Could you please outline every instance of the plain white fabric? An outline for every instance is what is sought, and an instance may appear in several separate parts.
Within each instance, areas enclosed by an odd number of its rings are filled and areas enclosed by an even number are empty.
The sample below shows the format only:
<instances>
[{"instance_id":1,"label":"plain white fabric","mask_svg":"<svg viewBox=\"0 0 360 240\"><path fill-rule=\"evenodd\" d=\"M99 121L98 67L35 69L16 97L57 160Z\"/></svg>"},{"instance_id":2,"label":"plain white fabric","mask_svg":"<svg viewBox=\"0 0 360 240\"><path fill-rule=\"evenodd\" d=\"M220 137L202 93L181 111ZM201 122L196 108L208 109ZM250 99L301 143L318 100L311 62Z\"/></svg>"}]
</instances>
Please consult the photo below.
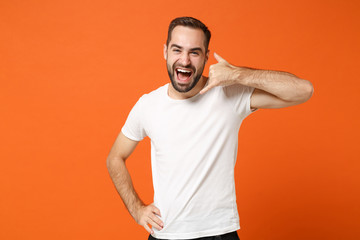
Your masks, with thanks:
<instances>
[{"instance_id":1,"label":"plain white fabric","mask_svg":"<svg viewBox=\"0 0 360 240\"><path fill-rule=\"evenodd\" d=\"M141 97L132 109L122 130L123 134L130 139L139 141L148 136L151 140L151 159L154 190L154 203L160 210L165 227L160 231L154 229L154 237L162 239L183 239L196 238L214 235L218 235L237 230L240 228L236 202L234 175L234 168L237 156L238 136L239 128L243 119L251 113L250 106L250 98L254 88L238 85L223 87L215 87L203 95L199 94L191 98L183 100L175 100L168 96L168 83L154 91Z\"/></svg>"}]
</instances>

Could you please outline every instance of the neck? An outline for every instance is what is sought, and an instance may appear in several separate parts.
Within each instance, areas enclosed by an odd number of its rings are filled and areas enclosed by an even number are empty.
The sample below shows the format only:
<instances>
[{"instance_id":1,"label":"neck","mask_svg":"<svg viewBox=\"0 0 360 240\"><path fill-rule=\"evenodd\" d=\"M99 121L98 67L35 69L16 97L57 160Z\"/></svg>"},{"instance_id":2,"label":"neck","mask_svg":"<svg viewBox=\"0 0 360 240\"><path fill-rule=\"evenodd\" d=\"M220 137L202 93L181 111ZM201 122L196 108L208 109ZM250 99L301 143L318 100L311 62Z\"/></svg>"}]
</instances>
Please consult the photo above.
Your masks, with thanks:
<instances>
[{"instance_id":1,"label":"neck","mask_svg":"<svg viewBox=\"0 0 360 240\"><path fill-rule=\"evenodd\" d=\"M179 92L173 87L171 83L169 83L168 94L170 98L177 99L185 99L190 98L194 96L200 92L204 87L206 85L207 81L208 78L204 76L201 76L201 78L195 86L195 87L188 92Z\"/></svg>"}]
</instances>

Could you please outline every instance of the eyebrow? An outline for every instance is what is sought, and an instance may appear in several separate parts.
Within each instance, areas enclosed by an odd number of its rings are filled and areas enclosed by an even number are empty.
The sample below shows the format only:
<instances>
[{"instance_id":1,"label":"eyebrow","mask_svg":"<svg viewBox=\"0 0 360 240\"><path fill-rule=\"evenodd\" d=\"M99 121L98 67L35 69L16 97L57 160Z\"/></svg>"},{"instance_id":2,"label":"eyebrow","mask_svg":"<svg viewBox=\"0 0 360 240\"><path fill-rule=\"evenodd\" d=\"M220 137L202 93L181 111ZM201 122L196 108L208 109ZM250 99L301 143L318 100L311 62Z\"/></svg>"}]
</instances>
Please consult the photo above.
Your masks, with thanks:
<instances>
[{"instance_id":1,"label":"eyebrow","mask_svg":"<svg viewBox=\"0 0 360 240\"><path fill-rule=\"evenodd\" d=\"M198 47L194 47L196 48L191 48L190 51L201 51L202 53L202 48ZM170 48L175 47L181 49L182 49L184 48L176 44L171 44Z\"/></svg>"}]
</instances>

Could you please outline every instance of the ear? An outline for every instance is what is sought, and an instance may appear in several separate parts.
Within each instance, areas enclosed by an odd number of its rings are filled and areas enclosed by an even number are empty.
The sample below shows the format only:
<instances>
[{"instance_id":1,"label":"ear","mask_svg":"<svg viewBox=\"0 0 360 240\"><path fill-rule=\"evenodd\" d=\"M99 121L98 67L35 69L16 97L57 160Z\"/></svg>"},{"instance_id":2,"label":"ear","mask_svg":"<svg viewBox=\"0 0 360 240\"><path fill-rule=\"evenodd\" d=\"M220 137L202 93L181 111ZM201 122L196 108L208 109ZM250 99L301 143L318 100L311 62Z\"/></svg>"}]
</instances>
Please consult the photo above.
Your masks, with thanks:
<instances>
[{"instance_id":1,"label":"ear","mask_svg":"<svg viewBox=\"0 0 360 240\"><path fill-rule=\"evenodd\" d=\"M167 60L167 46L168 45L164 44L163 55L164 53L164 59Z\"/></svg>"},{"instance_id":2,"label":"ear","mask_svg":"<svg viewBox=\"0 0 360 240\"><path fill-rule=\"evenodd\" d=\"M205 63L208 61L210 52L210 49L208 49L206 55Z\"/></svg>"}]
</instances>

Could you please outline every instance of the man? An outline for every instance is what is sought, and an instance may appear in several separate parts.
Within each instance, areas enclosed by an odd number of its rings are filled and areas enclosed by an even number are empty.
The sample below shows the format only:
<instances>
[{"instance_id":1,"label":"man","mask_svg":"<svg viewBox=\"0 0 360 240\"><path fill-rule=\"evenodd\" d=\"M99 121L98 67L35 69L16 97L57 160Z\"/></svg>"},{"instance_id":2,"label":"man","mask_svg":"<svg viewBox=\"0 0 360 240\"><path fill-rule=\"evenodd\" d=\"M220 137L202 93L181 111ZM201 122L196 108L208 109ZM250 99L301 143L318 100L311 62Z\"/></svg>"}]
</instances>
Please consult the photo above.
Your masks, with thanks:
<instances>
[{"instance_id":1,"label":"man","mask_svg":"<svg viewBox=\"0 0 360 240\"><path fill-rule=\"evenodd\" d=\"M148 94L143 95L132 109L124 126L113 146L107 160L108 169L115 186L132 217L150 233L149 239L239 239L235 231L240 228L235 195L234 170L237 154L237 145L238 131L243 119L256 109L265 108L280 108L303 103L311 97L313 91L312 84L289 73L238 67L232 65L215 53L214 55L218 63L211 66L208 78L201 74L209 57L208 47L211 35L206 26L197 19L185 17L175 19L170 23L167 42L164 46L164 55L171 84L167 84ZM125 162L140 141L147 136L151 139L151 156L154 190L154 204L146 205L141 201L134 189Z\"/></svg>"}]
</instances>

